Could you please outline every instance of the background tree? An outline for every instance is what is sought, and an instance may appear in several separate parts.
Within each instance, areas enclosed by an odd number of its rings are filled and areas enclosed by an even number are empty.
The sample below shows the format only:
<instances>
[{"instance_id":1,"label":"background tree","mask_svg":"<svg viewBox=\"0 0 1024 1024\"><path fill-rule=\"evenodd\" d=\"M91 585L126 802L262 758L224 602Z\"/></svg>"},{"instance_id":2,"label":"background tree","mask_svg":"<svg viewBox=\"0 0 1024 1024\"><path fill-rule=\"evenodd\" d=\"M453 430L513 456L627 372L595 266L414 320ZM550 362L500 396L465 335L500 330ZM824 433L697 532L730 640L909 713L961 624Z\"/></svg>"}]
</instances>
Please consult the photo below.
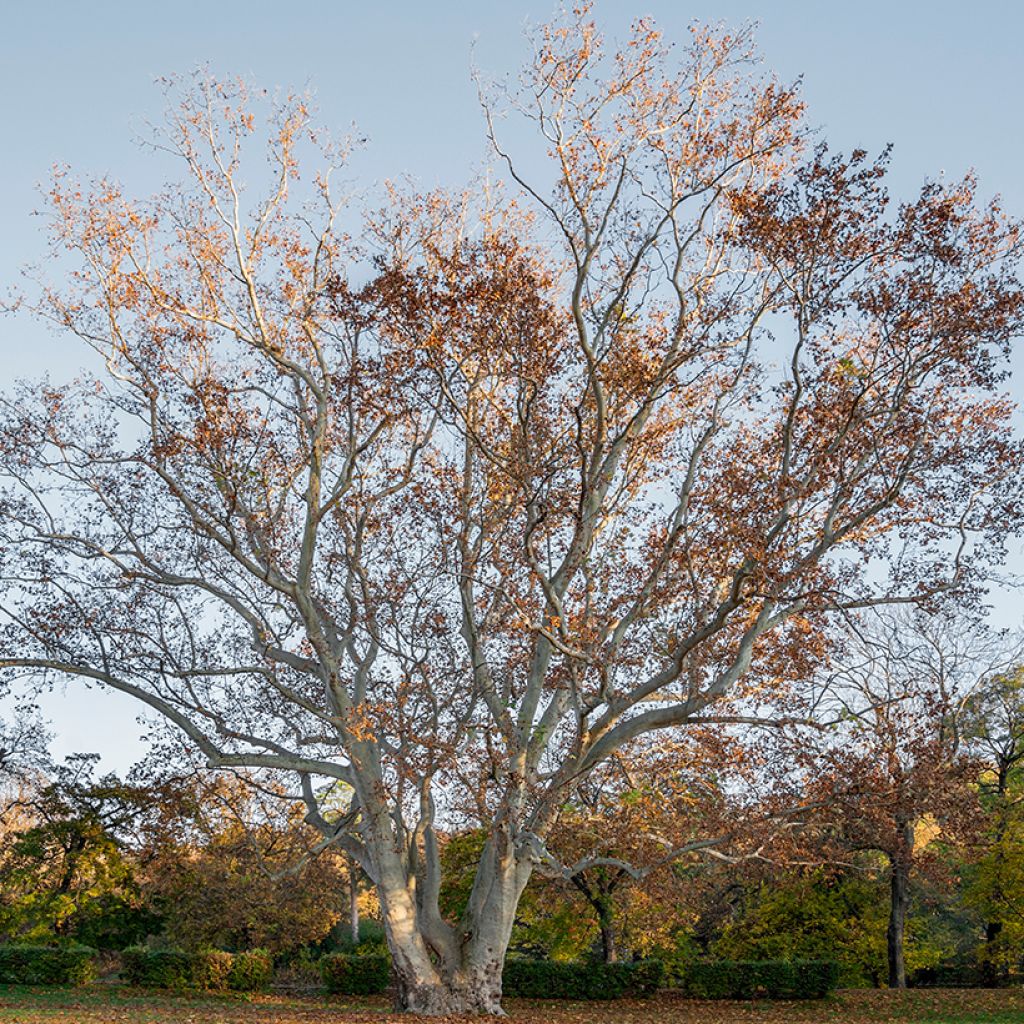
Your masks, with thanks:
<instances>
[{"instance_id":1,"label":"background tree","mask_svg":"<svg viewBox=\"0 0 1024 1024\"><path fill-rule=\"evenodd\" d=\"M164 804L159 823L152 827L140 852L143 896L159 917L162 940L184 949L217 948L237 951L261 947L278 954L325 940L345 915L346 864L338 852L330 850L311 857L319 836L303 822L300 805L247 779L228 776L204 783L191 779L187 785L176 784L176 800Z\"/></svg>"},{"instance_id":2,"label":"background tree","mask_svg":"<svg viewBox=\"0 0 1024 1024\"><path fill-rule=\"evenodd\" d=\"M82 187L60 173L49 194L56 246L73 265L70 288L44 289L37 310L88 347L95 373L65 387L26 387L4 399L0 431L2 598L0 669L39 680L82 678L131 694L173 722L214 768L262 768L298 774L312 823L359 862L378 889L402 1007L423 1012L499 1011L501 968L521 894L545 850L545 837L574 788L619 749L654 731L789 714L822 651L827 620L835 612L956 590L968 601L1016 517L1021 458L1000 386L1005 349L1020 325L1016 227L994 205L979 207L973 181L928 185L913 202L888 210L882 161L802 153L801 105L794 92L759 72L748 35L696 31L686 50L671 50L648 22L638 22L620 49L606 48L585 8L538 32L534 59L507 105L528 120L549 158L551 181L529 183L494 133L501 96L485 102L492 137L515 194L490 188L465 196L391 194L362 224L334 198L330 178L344 151L328 149L325 170L309 175L301 158L312 129L306 101L286 100L270 119L268 183L247 157L258 126L245 88L197 78L158 144L180 159L186 180L148 202L134 202L109 180ZM439 816L486 829L470 897L457 923L440 914ZM354 796L343 817L327 819L317 807L318 778L346 782Z\"/></svg>"},{"instance_id":3,"label":"background tree","mask_svg":"<svg viewBox=\"0 0 1024 1024\"><path fill-rule=\"evenodd\" d=\"M764 865L755 873L747 869L734 874L729 902L708 938L707 949L712 958L748 960L834 960L841 966L840 987L855 988L886 986L889 974L887 935L890 913L890 872L884 857L864 852L851 858L848 866L834 864L824 867ZM904 953L907 976L916 987L950 968L961 972L944 976L961 982L966 976L961 955L971 948L972 915L963 911L947 885L930 885L928 876L916 875L905 927Z\"/></svg>"},{"instance_id":4,"label":"background tree","mask_svg":"<svg viewBox=\"0 0 1024 1024\"><path fill-rule=\"evenodd\" d=\"M710 947L715 958L750 960L837 960L842 966L844 988L884 984L888 974L886 940L888 887L865 871L847 871L831 868L761 871L755 879L740 877L740 886L733 896L731 911Z\"/></svg>"},{"instance_id":5,"label":"background tree","mask_svg":"<svg viewBox=\"0 0 1024 1024\"><path fill-rule=\"evenodd\" d=\"M716 832L716 814L700 813L698 804L718 812L725 800L719 788L701 779L695 780L682 778L671 756L657 760L641 755L635 759L618 756L589 777L562 810L547 843L555 861L552 874L581 895L597 926L602 960L614 963L620 956L618 937L631 888L639 885L648 893L671 891L672 867L693 847Z\"/></svg>"},{"instance_id":6,"label":"background tree","mask_svg":"<svg viewBox=\"0 0 1024 1024\"><path fill-rule=\"evenodd\" d=\"M55 770L54 778L23 794L17 805L18 813L7 822L0 857L0 931L8 940L44 942L68 938L101 948L119 948L141 940L158 925L142 896L135 859L127 839L153 797L145 788L125 783L113 776L93 777L94 755L76 755Z\"/></svg>"},{"instance_id":7,"label":"background tree","mask_svg":"<svg viewBox=\"0 0 1024 1024\"><path fill-rule=\"evenodd\" d=\"M981 659L990 652L991 644L979 642L972 622L918 612L879 613L851 622L842 654L838 656L827 685L845 720L823 760L828 769L822 779L842 845L852 851L878 850L886 858L890 893L887 938L889 987L906 988L905 934L911 884L916 873L941 870L945 862L936 855L941 844L970 844L981 826L981 810L973 784L977 768L961 743L959 715L978 680Z\"/></svg>"},{"instance_id":8,"label":"background tree","mask_svg":"<svg viewBox=\"0 0 1024 1024\"><path fill-rule=\"evenodd\" d=\"M602 958L608 963L620 958L618 935L625 929L631 949L627 953L642 952L666 943L688 909L687 881L694 868L708 859L734 865L749 859L784 859L792 853L791 835L808 812L791 783L774 778L766 765L780 756L779 746L755 735L731 733L721 726L715 729L692 729L684 741L649 743L622 751L586 779L562 810L547 842L551 860L539 868L580 893L597 922Z\"/></svg>"},{"instance_id":9,"label":"background tree","mask_svg":"<svg viewBox=\"0 0 1024 1024\"><path fill-rule=\"evenodd\" d=\"M988 816L986 843L978 863L974 867L966 899L985 916L985 941L983 960L987 980L993 984L1006 977L1008 970L1020 968L1024 925L1024 788L1024 668L992 672L970 695L965 703L962 719L963 739L979 760L982 771L979 785Z\"/></svg>"},{"instance_id":10,"label":"background tree","mask_svg":"<svg viewBox=\"0 0 1024 1024\"><path fill-rule=\"evenodd\" d=\"M48 746L51 737L34 705L25 703L14 706L6 717L0 719L0 791L10 795L16 794L18 788L36 781L52 767Z\"/></svg>"}]
</instances>

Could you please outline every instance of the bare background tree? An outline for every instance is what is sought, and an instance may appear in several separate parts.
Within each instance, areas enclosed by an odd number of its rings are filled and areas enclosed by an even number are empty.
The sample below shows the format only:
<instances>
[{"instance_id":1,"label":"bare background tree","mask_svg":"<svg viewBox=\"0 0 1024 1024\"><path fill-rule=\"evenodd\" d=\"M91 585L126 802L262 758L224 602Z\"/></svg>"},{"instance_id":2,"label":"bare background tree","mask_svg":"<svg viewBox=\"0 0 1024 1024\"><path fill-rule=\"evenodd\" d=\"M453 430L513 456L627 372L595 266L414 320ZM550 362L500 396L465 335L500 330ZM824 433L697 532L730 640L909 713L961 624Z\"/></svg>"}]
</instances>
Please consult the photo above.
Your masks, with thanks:
<instances>
[{"instance_id":1,"label":"bare background tree","mask_svg":"<svg viewBox=\"0 0 1024 1024\"><path fill-rule=\"evenodd\" d=\"M962 737L964 711L999 669L1014 663L1018 651L972 616L904 609L874 610L850 620L826 679L822 708L832 708L837 726L809 749L822 775L812 788L838 829L840 848L877 851L886 857L890 899L887 939L888 983L893 988L906 988L905 936L912 886L918 876L944 867L935 857L936 842L972 848L983 824L983 810L974 793L980 766Z\"/></svg>"}]
</instances>

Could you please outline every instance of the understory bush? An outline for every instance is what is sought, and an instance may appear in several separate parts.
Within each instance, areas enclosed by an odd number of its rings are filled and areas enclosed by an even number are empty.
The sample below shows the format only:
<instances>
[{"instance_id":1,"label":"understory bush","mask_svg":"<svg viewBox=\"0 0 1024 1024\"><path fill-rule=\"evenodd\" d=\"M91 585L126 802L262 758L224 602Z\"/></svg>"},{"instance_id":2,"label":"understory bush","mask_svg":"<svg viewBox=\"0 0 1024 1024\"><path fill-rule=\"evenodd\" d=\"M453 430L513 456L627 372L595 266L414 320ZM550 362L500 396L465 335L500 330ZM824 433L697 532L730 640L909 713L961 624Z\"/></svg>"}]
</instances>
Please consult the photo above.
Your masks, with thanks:
<instances>
[{"instance_id":1,"label":"understory bush","mask_svg":"<svg viewBox=\"0 0 1024 1024\"><path fill-rule=\"evenodd\" d=\"M979 965L970 963L949 963L924 968L920 968L910 973L908 981L910 987L968 988L983 987L986 982L985 973Z\"/></svg>"},{"instance_id":2,"label":"understory bush","mask_svg":"<svg viewBox=\"0 0 1024 1024\"><path fill-rule=\"evenodd\" d=\"M141 987L170 988L186 987L192 985L193 973L193 955L180 950L151 950L141 947L131 947L123 951L121 975L122 979L131 985Z\"/></svg>"},{"instance_id":3,"label":"understory bush","mask_svg":"<svg viewBox=\"0 0 1024 1024\"><path fill-rule=\"evenodd\" d=\"M606 964L602 963L564 962L511 958L506 961L503 973L503 995L513 997L582 1000L619 998L625 996L646 997L656 992L664 978L664 966L660 961L652 960Z\"/></svg>"},{"instance_id":4,"label":"understory bush","mask_svg":"<svg viewBox=\"0 0 1024 1024\"><path fill-rule=\"evenodd\" d=\"M841 968L838 963L831 961L718 961L690 964L680 979L680 987L690 996L709 999L751 999L755 998L804 999L823 998L836 988Z\"/></svg>"},{"instance_id":5,"label":"understory bush","mask_svg":"<svg viewBox=\"0 0 1024 1024\"><path fill-rule=\"evenodd\" d=\"M318 944L321 953L325 955L329 953L339 953L351 955L387 955L387 944L385 931L381 923L371 918L364 918L359 925L359 938L355 943L347 932L333 932L327 940Z\"/></svg>"},{"instance_id":6,"label":"understory bush","mask_svg":"<svg viewBox=\"0 0 1024 1024\"><path fill-rule=\"evenodd\" d=\"M271 978L273 964L271 956L265 950L256 950L235 954L218 950L187 952L179 950L151 950L139 947L124 950L121 976L128 984L140 987L169 988L194 988L206 990L224 990L253 991L267 987Z\"/></svg>"},{"instance_id":7,"label":"understory bush","mask_svg":"<svg viewBox=\"0 0 1024 1024\"><path fill-rule=\"evenodd\" d=\"M390 983L391 969L390 957L383 955L359 955L338 953L324 955L320 960L320 971L322 982L329 992L336 994L353 995L375 994L385 991Z\"/></svg>"},{"instance_id":8,"label":"understory bush","mask_svg":"<svg viewBox=\"0 0 1024 1024\"><path fill-rule=\"evenodd\" d=\"M233 954L228 977L228 987L236 991L258 991L268 988L272 980L274 964L273 958L267 950L256 949Z\"/></svg>"},{"instance_id":9,"label":"understory bush","mask_svg":"<svg viewBox=\"0 0 1024 1024\"><path fill-rule=\"evenodd\" d=\"M204 950L187 954L190 961L190 975L188 984L192 987L204 990L220 991L227 990L234 957L231 953L218 950Z\"/></svg>"},{"instance_id":10,"label":"understory bush","mask_svg":"<svg viewBox=\"0 0 1024 1024\"><path fill-rule=\"evenodd\" d=\"M96 971L94 959L95 951L90 947L75 945L56 947L11 944L0 946L0 983L30 985L74 985L86 983L95 977Z\"/></svg>"}]
</instances>

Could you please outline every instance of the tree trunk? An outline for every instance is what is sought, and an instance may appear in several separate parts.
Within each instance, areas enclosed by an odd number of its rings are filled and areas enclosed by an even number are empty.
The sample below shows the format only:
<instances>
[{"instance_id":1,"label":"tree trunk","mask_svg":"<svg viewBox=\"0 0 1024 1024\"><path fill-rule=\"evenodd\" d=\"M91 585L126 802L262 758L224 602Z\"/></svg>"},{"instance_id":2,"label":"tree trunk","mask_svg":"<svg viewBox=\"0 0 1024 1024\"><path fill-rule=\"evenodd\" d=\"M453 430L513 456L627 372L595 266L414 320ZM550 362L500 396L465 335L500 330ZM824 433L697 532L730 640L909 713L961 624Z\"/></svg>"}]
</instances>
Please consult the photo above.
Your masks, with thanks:
<instances>
[{"instance_id":1,"label":"tree trunk","mask_svg":"<svg viewBox=\"0 0 1024 1024\"><path fill-rule=\"evenodd\" d=\"M909 899L908 894L909 884L909 866L903 857L890 858L891 872L891 893L889 925L887 930L888 976L888 987L902 989L907 987L907 982L904 953L905 925Z\"/></svg>"},{"instance_id":2,"label":"tree trunk","mask_svg":"<svg viewBox=\"0 0 1024 1024\"><path fill-rule=\"evenodd\" d=\"M504 1015L501 1005L502 971L519 900L532 869L531 864L515 858L504 839L492 840L486 845L465 914L456 929L443 921L421 887L384 874L377 885L388 944L392 956L396 1010L431 1016L466 1014Z\"/></svg>"},{"instance_id":3,"label":"tree trunk","mask_svg":"<svg viewBox=\"0 0 1024 1024\"><path fill-rule=\"evenodd\" d=\"M433 981L426 981L409 971L395 968L395 1005L398 1010L426 1016L438 1016L471 1014L504 1015L501 1005L502 959L466 967L447 978L440 977Z\"/></svg>"},{"instance_id":4,"label":"tree trunk","mask_svg":"<svg viewBox=\"0 0 1024 1024\"><path fill-rule=\"evenodd\" d=\"M991 988L1001 987L1006 981L1006 974L992 954L996 943L1003 929L1003 923L999 921L990 921L985 924L986 957L982 960L982 979L985 986Z\"/></svg>"},{"instance_id":5,"label":"tree trunk","mask_svg":"<svg viewBox=\"0 0 1024 1024\"><path fill-rule=\"evenodd\" d=\"M991 847L996 858L993 890L988 895L989 908L1002 901L1002 882L1004 862L1004 840L1006 835L1008 810L1006 800L1009 766L1001 761L997 776L996 797L998 802L995 819L996 825ZM1007 970L999 965L998 959L994 956L996 944L1003 930L1003 921L993 919L985 922L985 932L986 952L982 964L982 977L984 985L991 988L998 987L1007 981Z\"/></svg>"},{"instance_id":6,"label":"tree trunk","mask_svg":"<svg viewBox=\"0 0 1024 1024\"><path fill-rule=\"evenodd\" d=\"M479 920L460 949L434 946L414 922L405 918L394 901L382 895L382 907L393 965L396 1010L431 1016L466 1014L504 1015L501 1005L502 970L515 908L514 904L508 908L494 907L495 913L492 918Z\"/></svg>"},{"instance_id":7,"label":"tree trunk","mask_svg":"<svg viewBox=\"0 0 1024 1024\"><path fill-rule=\"evenodd\" d=\"M349 913L350 935L353 945L357 945L360 940L360 917L358 901L358 891L359 869L354 859L349 858L348 864L349 882Z\"/></svg>"},{"instance_id":8,"label":"tree trunk","mask_svg":"<svg viewBox=\"0 0 1024 1024\"><path fill-rule=\"evenodd\" d=\"M615 937L611 900L606 898L597 900L596 906L600 932L602 953L604 963L615 963L618 959L618 954Z\"/></svg>"},{"instance_id":9,"label":"tree trunk","mask_svg":"<svg viewBox=\"0 0 1024 1024\"><path fill-rule=\"evenodd\" d=\"M577 873L571 878L572 883L582 894L593 909L597 919L601 944L602 960L606 963L614 963L619 959L616 941L614 923L614 902L613 893L623 875L622 871L611 881L600 876L593 880L588 879L584 872Z\"/></svg>"}]
</instances>

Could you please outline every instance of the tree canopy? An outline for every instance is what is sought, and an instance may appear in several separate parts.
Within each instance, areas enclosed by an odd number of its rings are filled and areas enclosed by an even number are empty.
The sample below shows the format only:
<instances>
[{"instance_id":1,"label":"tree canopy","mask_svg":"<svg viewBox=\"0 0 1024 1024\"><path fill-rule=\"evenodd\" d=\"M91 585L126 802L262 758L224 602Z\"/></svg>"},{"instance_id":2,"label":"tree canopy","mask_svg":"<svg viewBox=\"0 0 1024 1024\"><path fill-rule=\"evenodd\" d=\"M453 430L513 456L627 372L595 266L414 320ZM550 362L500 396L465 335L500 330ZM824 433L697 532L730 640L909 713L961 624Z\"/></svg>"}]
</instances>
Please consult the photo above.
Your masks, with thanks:
<instances>
[{"instance_id":1,"label":"tree canopy","mask_svg":"<svg viewBox=\"0 0 1024 1024\"><path fill-rule=\"evenodd\" d=\"M61 171L48 194L55 247L75 270L30 303L92 353L91 370L69 385L27 386L3 398L0 413L1 668L6 674L99 683L132 695L171 721L214 767L270 768L298 774L310 821L359 862L377 886L403 1007L428 1012L499 1010L501 965L520 896L571 790L613 754L660 730L767 723L798 713L835 613L955 594L970 602L1019 514L1021 450L1001 388L1008 345L1021 323L1018 227L994 204L979 204L974 180L928 183L915 199L889 205L885 161L811 145L796 91L759 71L748 33L697 30L680 51L640 20L619 49L607 46L585 8L541 29L518 88L484 93L486 125L507 184L425 195L398 188L360 214L334 190L347 149L323 142L304 96L273 103L254 89L200 75L182 82L159 146L178 158L183 178L150 200L134 200L112 180L83 184ZM471 895L458 921L441 915L440 819L486 829ZM548 157L549 181L529 179L498 133L504 110L532 126ZM317 778L345 782L354 796L342 816L321 813Z\"/></svg>"}]
</instances>

